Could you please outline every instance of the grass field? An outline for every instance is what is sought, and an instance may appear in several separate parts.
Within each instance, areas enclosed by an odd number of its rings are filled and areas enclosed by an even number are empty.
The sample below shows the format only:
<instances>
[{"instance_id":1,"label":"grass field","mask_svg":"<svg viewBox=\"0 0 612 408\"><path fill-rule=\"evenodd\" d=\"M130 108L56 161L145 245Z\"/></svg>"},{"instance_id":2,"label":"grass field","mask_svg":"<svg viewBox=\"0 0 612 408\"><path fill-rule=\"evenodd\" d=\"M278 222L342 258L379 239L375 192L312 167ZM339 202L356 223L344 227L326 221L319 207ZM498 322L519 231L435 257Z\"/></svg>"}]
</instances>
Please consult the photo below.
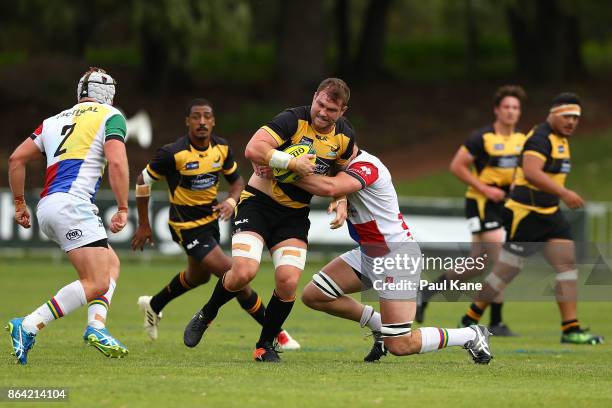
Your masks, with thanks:
<instances>
[{"instance_id":1,"label":"grass field","mask_svg":"<svg viewBox=\"0 0 612 408\"><path fill-rule=\"evenodd\" d=\"M361 361L371 344L358 325L308 310L298 301L285 327L302 343L302 351L282 353L283 364L263 365L251 362L251 352L260 330L256 324L234 301L226 307L197 349L187 349L182 343L183 327L209 294L213 285L199 288L174 301L165 308L158 342L150 343L142 330L142 317L136 306L137 296L156 292L182 265L163 262L149 265L125 262L111 310L108 328L130 348L130 356L121 360L106 359L95 350L84 346L81 340L85 319L84 309L56 322L39 334L27 366L15 365L9 353L9 336L3 333L0 387L69 387L69 405L105 407L202 406L280 407L397 406L473 407L478 406L612 406L612 345L572 346L559 344L559 317L553 303L510 303L505 309L506 319L522 337L516 338L492 338L492 347L495 358L489 366L474 366L464 350L456 348L434 353L399 358L387 355L380 364L367 365ZM12 317L24 315L50 297L62 285L74 279L74 273L66 263L0 260L0 320L4 323ZM608 338L612 338L612 303L585 303L580 305L580 319ZM454 327L466 304L433 304L428 317L431 325ZM253 285L267 301L271 292L270 265L265 264ZM303 284L321 265L311 264L304 275Z\"/></svg>"}]
</instances>

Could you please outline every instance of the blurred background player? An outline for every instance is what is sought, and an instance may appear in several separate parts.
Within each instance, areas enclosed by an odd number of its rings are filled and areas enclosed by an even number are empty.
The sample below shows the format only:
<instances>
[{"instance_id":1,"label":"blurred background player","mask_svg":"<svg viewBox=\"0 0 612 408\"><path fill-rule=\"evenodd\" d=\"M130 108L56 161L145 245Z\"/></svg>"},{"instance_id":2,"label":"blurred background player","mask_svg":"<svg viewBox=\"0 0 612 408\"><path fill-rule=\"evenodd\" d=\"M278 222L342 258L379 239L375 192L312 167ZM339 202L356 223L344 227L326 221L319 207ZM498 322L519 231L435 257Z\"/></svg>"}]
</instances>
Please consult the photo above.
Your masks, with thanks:
<instances>
[{"instance_id":1,"label":"blurred background player","mask_svg":"<svg viewBox=\"0 0 612 408\"><path fill-rule=\"evenodd\" d=\"M26 364L28 352L33 347L37 333L52 322L88 303L88 321L83 339L109 357L124 357L128 352L127 348L109 334L105 326L107 314L119 275L120 267L119 259L107 242L107 235L95 203L95 196L100 184L105 167L108 162L110 184L117 202L117 212L112 216L110 228L113 233L121 231L127 222L129 181L127 157L125 147L126 121L122 113L112 106L116 88L115 80L102 69L90 68L79 80L77 90L78 104L47 119L14 151L9 160L9 179L15 203L15 221L24 228L31 228L31 221L24 197L25 171L27 162L46 156L47 164L45 183L37 209L38 224L45 235L60 245L77 271L79 279L63 287L49 300L24 318L14 318L9 322L8 329L11 335L13 350L19 363Z\"/></svg>"},{"instance_id":2,"label":"blurred background player","mask_svg":"<svg viewBox=\"0 0 612 408\"><path fill-rule=\"evenodd\" d=\"M578 271L576 265L575 248L569 224L560 209L558 204L561 199L571 210L584 206L584 200L575 192L565 187L566 178L571 169L571 158L568 138L575 132L581 115L581 104L578 96L572 93L562 93L555 98L546 121L534 127L529 134L521 155L521 163L517 170L515 184L505 205L503 218L506 231L506 242L492 271L485 280L485 285L462 319L462 325L472 325L478 322L484 310L504 289L521 270L525 259L543 247L545 257L556 272L556 297L561 316L561 343L588 344L600 344L604 339L581 328L577 316L577 285Z\"/></svg>"},{"instance_id":3,"label":"blurred background player","mask_svg":"<svg viewBox=\"0 0 612 408\"><path fill-rule=\"evenodd\" d=\"M259 268L264 244L271 253L275 271L275 288L267 308L263 327L255 348L254 360L265 362L279 362L280 358L274 345L274 338L289 315L293 306L298 283L306 261L307 238L310 225L308 217L312 194L293 184L283 183L253 174L239 202L233 225L232 250L232 267L217 284L208 303L196 313L185 329L184 342L188 347L195 347L221 307L231 299L254 278ZM257 165L291 170L301 176L313 173L328 174L334 165L344 166L351 154L354 142L354 132L349 122L343 117L350 97L350 90L345 82L336 78L328 78L321 82L314 94L311 105L288 109L278 115L254 134L246 148L245 157ZM307 143L316 150L316 167L310 162L314 155L308 154L295 158L282 150L295 143Z\"/></svg>"},{"instance_id":4,"label":"blurred background player","mask_svg":"<svg viewBox=\"0 0 612 408\"><path fill-rule=\"evenodd\" d=\"M525 135L515 130L521 115L521 105L527 96L521 86L507 85L499 88L495 93L493 103L495 122L474 132L457 151L450 165L450 171L468 186L465 203L465 213L472 236L472 248L468 257L475 258L485 256L485 260L496 260L505 235L502 219L502 212L504 201L512 183L521 150L525 141ZM491 306L490 332L499 336L510 336L515 335L502 320L503 291ZM453 271L448 271L439 277L436 282L443 282L449 280L467 280L485 271L472 268L460 274ZM425 310L431 297L438 292L434 290L423 290L416 314L416 322L423 323Z\"/></svg>"},{"instance_id":5,"label":"blurred background player","mask_svg":"<svg viewBox=\"0 0 612 408\"><path fill-rule=\"evenodd\" d=\"M152 184L165 177L168 185L170 204L169 228L174 241L183 247L187 255L187 268L178 274L154 296L141 296L137 303L144 314L144 329L153 341L158 338L158 326L164 306L178 296L210 280L211 274L220 277L231 268L231 258L226 255L219 246L220 236L218 219L229 220L244 187L244 183L228 142L214 134L215 118L212 104L204 98L190 100L185 113L185 122L188 132L173 143L160 148L153 159L138 177L136 191L139 220L138 228L132 240L132 250L142 249L146 243L153 244L153 237L148 215L149 198ZM246 285L237 295L238 303L260 324L264 323L265 305L255 291ZM286 350L297 349L301 346L282 328L277 334L277 342ZM221 203L217 203L217 194L221 173L229 184L228 198Z\"/></svg>"},{"instance_id":6,"label":"blurred background player","mask_svg":"<svg viewBox=\"0 0 612 408\"><path fill-rule=\"evenodd\" d=\"M360 246L337 257L316 274L303 291L302 301L311 308L360 323L362 327L367 325L374 333L375 345L364 361L376 361L388 351L395 355L406 355L436 351L449 346L459 346L466 349L477 364L488 364L492 358L488 341L489 333L486 327L475 325L466 328L452 329L424 327L412 332L412 325L416 309L416 297L421 268L420 264L411 270L403 270L394 264L389 268L375 269L376 260L392 261L396 256L410 257L414 260L421 260L421 250L411 234L401 214L395 189L392 183L390 172L378 158L355 147L347 168L334 177L308 176L296 184L316 195L327 196L348 195L348 228L351 236ZM380 315L371 306L360 303L347 294L362 292L366 287L373 287L379 297ZM347 216L347 203L345 199L335 207L341 223ZM413 288L381 285L403 285L414 284Z\"/></svg>"}]
</instances>

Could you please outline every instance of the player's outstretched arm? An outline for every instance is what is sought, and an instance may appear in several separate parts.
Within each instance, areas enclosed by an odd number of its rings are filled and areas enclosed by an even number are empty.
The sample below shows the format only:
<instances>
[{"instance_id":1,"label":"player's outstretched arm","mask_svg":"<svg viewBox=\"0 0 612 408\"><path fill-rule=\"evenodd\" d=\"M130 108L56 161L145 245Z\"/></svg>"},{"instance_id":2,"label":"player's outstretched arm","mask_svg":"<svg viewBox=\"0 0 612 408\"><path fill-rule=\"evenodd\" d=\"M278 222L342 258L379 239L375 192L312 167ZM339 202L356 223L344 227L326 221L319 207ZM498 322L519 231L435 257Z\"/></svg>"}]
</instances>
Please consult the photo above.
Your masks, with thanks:
<instances>
[{"instance_id":1,"label":"player's outstretched arm","mask_svg":"<svg viewBox=\"0 0 612 408\"><path fill-rule=\"evenodd\" d=\"M27 209L24 195L26 167L27 163L33 160L41 158L41 152L32 140L28 138L19 146L15 150L9 158L9 169L8 173L9 179L9 184L13 195L15 207L15 219L18 224L25 228L30 228L31 226L29 211Z\"/></svg>"},{"instance_id":2,"label":"player's outstretched arm","mask_svg":"<svg viewBox=\"0 0 612 408\"><path fill-rule=\"evenodd\" d=\"M565 203L568 207L574 209L582 207L584 205L584 201L578 194L571 190L567 189L553 181L543 170L545 162L542 158L535 154L529 154L530 151L526 151L523 155L523 159L522 166L525 178L529 183L541 190L559 196Z\"/></svg>"},{"instance_id":3,"label":"player's outstretched arm","mask_svg":"<svg viewBox=\"0 0 612 408\"><path fill-rule=\"evenodd\" d=\"M129 192L129 173L127 155L124 142L114 139L110 139L104 145L104 151L108 164L109 181L117 203L118 209L117 213L112 217L110 229L114 233L119 232L127 223L128 198Z\"/></svg>"}]
</instances>

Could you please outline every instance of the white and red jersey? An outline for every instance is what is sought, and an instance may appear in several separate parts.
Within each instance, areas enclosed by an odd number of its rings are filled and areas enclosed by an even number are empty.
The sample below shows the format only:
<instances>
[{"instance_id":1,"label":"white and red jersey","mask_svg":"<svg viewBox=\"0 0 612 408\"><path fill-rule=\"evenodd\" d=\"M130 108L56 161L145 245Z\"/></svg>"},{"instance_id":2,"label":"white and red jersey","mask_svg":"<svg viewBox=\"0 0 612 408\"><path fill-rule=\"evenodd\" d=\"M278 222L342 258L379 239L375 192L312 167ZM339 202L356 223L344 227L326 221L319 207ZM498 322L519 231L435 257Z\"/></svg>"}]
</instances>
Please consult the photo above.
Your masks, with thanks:
<instances>
[{"instance_id":1,"label":"white and red jersey","mask_svg":"<svg viewBox=\"0 0 612 408\"><path fill-rule=\"evenodd\" d=\"M358 180L362 184L362 189L348 195L349 206L347 223L351 237L361 245L375 244L385 247L391 243L413 242L414 240L406 224L400 211L396 192L392 182L391 174L385 165L376 157L362 150L358 154L348 165L345 172Z\"/></svg>"}]
</instances>

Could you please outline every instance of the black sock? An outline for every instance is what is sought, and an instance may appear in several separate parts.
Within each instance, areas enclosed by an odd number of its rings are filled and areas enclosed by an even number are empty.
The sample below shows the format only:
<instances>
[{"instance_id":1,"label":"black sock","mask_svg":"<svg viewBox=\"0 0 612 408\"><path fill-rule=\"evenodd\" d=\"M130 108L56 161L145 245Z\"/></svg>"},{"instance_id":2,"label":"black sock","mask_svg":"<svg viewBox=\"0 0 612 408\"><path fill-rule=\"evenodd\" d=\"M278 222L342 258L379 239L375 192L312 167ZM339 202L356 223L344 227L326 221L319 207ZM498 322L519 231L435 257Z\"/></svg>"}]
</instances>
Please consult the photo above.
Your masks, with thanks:
<instances>
[{"instance_id":1,"label":"black sock","mask_svg":"<svg viewBox=\"0 0 612 408\"><path fill-rule=\"evenodd\" d=\"M578 319L571 319L573 320L562 321L561 326L564 334L568 334L574 332L579 332L581 331Z\"/></svg>"},{"instance_id":2,"label":"black sock","mask_svg":"<svg viewBox=\"0 0 612 408\"><path fill-rule=\"evenodd\" d=\"M239 292L233 292L226 289L223 284L225 275L218 280L214 290L208 302L202 309L204 316L208 321L212 321L217 315L220 308L225 304L235 297L236 297Z\"/></svg>"},{"instance_id":3,"label":"black sock","mask_svg":"<svg viewBox=\"0 0 612 408\"><path fill-rule=\"evenodd\" d=\"M438 290L434 290L424 289L422 292L422 303L428 303L433 296L439 292ZM446 274L441 274L433 283L438 284L446 281L447 279Z\"/></svg>"},{"instance_id":4,"label":"black sock","mask_svg":"<svg viewBox=\"0 0 612 408\"><path fill-rule=\"evenodd\" d=\"M503 303L492 303L491 306L491 312L490 325L492 326L500 324L502 321L502 309Z\"/></svg>"},{"instance_id":5,"label":"black sock","mask_svg":"<svg viewBox=\"0 0 612 408\"><path fill-rule=\"evenodd\" d=\"M467 313L463 316L462 320L462 324L465 326L469 326L474 324L478 324L483 312L484 311L480 308L474 303L472 303L469 308Z\"/></svg>"},{"instance_id":6,"label":"black sock","mask_svg":"<svg viewBox=\"0 0 612 408\"><path fill-rule=\"evenodd\" d=\"M246 298L242 298L238 297L237 299L242 308L254 318L259 324L263 326L265 321L265 314L266 308L264 304L258 294L252 289L251 295Z\"/></svg>"},{"instance_id":7,"label":"black sock","mask_svg":"<svg viewBox=\"0 0 612 408\"><path fill-rule=\"evenodd\" d=\"M161 311L170 301L188 291L194 287L186 280L184 271L178 274L171 280L169 284L165 287L151 299L150 304L151 307L155 313L159 314Z\"/></svg>"},{"instance_id":8,"label":"black sock","mask_svg":"<svg viewBox=\"0 0 612 408\"><path fill-rule=\"evenodd\" d=\"M295 298L286 301L277 296L276 292L274 292L266 309L264 325L263 325L260 337L256 347L260 347L266 342L271 343L278 334L282 326L289 315L295 302Z\"/></svg>"}]
</instances>

